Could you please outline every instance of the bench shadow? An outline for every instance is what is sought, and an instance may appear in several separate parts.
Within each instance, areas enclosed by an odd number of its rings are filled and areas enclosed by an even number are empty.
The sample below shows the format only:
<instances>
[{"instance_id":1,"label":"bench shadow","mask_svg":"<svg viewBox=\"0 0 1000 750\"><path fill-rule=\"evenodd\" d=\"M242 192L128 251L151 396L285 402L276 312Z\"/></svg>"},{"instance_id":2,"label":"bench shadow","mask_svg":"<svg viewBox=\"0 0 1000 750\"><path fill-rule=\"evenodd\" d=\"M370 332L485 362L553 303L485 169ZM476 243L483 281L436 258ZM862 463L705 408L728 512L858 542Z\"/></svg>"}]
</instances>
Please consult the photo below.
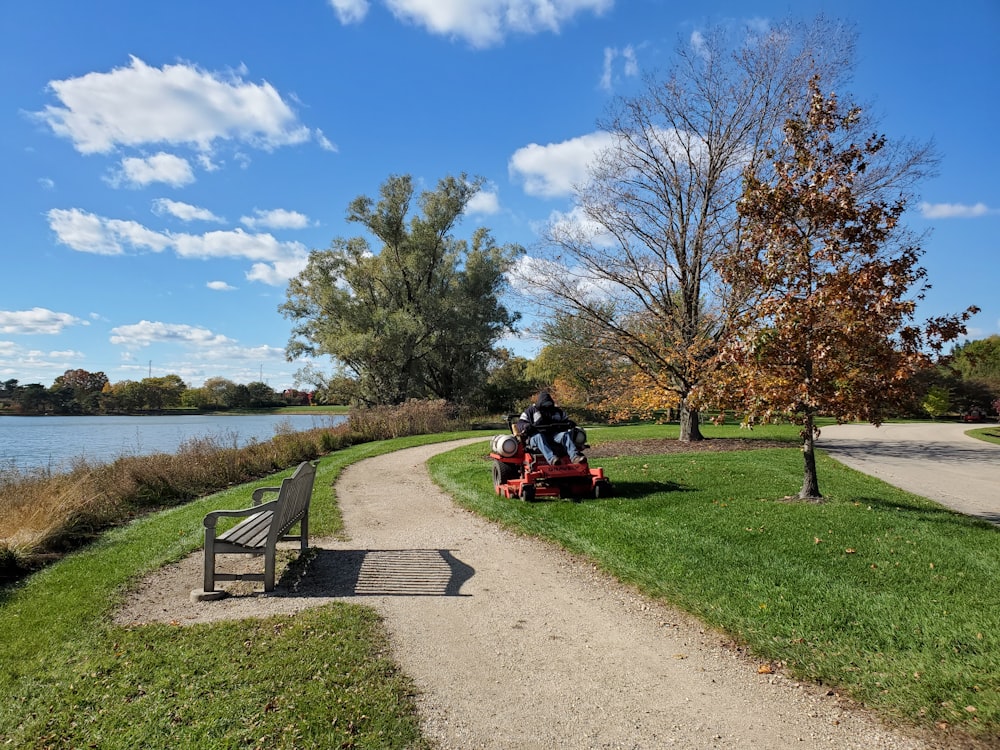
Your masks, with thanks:
<instances>
[{"instance_id":1,"label":"bench shadow","mask_svg":"<svg viewBox=\"0 0 1000 750\"><path fill-rule=\"evenodd\" d=\"M441 549L352 550L334 550L313 548L301 564L292 565L280 579L279 590L295 597L424 596L471 596L461 593L462 586L475 575L475 569L455 556L451 550Z\"/></svg>"}]
</instances>

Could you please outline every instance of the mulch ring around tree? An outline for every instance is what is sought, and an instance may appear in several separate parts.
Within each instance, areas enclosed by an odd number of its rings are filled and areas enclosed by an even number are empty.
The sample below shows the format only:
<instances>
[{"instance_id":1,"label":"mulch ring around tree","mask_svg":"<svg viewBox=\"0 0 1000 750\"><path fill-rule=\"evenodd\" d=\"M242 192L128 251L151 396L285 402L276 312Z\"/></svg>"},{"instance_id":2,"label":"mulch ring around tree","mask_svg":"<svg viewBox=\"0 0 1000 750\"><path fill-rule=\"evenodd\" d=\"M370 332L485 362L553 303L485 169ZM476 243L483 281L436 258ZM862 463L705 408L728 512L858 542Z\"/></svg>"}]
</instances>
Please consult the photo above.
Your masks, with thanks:
<instances>
[{"instance_id":1,"label":"mulch ring around tree","mask_svg":"<svg viewBox=\"0 0 1000 750\"><path fill-rule=\"evenodd\" d=\"M777 448L798 448L796 442L741 438L715 438L692 442L682 442L676 439L652 438L648 439L613 441L596 445L586 451L588 458L601 458L703 452L720 452Z\"/></svg>"}]
</instances>

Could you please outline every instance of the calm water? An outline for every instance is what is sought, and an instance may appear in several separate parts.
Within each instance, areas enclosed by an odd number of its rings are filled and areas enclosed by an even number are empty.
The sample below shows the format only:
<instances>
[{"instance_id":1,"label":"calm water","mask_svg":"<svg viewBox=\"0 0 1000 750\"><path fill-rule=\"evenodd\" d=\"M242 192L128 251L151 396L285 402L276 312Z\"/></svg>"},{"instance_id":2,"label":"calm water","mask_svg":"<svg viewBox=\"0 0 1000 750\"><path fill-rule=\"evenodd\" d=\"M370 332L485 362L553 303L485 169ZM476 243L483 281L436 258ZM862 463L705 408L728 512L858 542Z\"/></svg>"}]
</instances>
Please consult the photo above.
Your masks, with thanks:
<instances>
[{"instance_id":1,"label":"calm water","mask_svg":"<svg viewBox=\"0 0 1000 750\"><path fill-rule=\"evenodd\" d=\"M24 417L0 416L0 469L64 469L74 459L83 458L96 463L109 462L122 456L175 452L182 443L193 438L210 437L227 447L231 445L243 446L254 440L263 441L274 437L277 428L299 431L338 424L346 419L341 415L265 415L223 416L181 415L146 417L114 416L69 417Z\"/></svg>"}]
</instances>

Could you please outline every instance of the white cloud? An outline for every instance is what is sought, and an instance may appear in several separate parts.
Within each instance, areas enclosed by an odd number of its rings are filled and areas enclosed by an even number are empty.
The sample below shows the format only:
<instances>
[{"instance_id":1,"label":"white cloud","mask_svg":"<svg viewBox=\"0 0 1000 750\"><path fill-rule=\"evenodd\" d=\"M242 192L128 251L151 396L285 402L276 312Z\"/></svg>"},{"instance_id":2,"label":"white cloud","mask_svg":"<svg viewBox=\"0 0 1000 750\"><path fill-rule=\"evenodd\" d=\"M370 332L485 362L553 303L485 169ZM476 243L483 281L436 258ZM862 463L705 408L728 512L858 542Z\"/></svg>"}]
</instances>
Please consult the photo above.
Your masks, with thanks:
<instances>
[{"instance_id":1,"label":"white cloud","mask_svg":"<svg viewBox=\"0 0 1000 750\"><path fill-rule=\"evenodd\" d=\"M226 282L222 281L210 281L205 285L210 289L216 291L231 291L237 289Z\"/></svg>"},{"instance_id":2,"label":"white cloud","mask_svg":"<svg viewBox=\"0 0 1000 750\"><path fill-rule=\"evenodd\" d=\"M256 281L274 286L281 286L305 269L309 256L305 253L300 256L292 257L269 263L255 263L246 274L246 278L250 281Z\"/></svg>"},{"instance_id":3,"label":"white cloud","mask_svg":"<svg viewBox=\"0 0 1000 750\"><path fill-rule=\"evenodd\" d=\"M523 180L525 193L541 197L555 197L571 195L575 187L586 183L589 176L589 167L596 155L613 144L613 136L604 132L596 132L558 143L545 145L533 144L518 149L510 159L508 166L511 177L519 177Z\"/></svg>"},{"instance_id":4,"label":"white cloud","mask_svg":"<svg viewBox=\"0 0 1000 750\"><path fill-rule=\"evenodd\" d=\"M623 75L627 77L636 77L639 73L637 57L633 46L629 45L621 50L608 47L604 49L604 60L601 79L599 85L602 90L609 91L613 89L615 81L614 70L614 64L617 58L621 57L624 62L622 70Z\"/></svg>"},{"instance_id":5,"label":"white cloud","mask_svg":"<svg viewBox=\"0 0 1000 750\"><path fill-rule=\"evenodd\" d=\"M169 215L186 222L195 221L224 222L222 218L217 216L209 210L186 203L164 198L153 200L152 207L153 212L157 215Z\"/></svg>"},{"instance_id":6,"label":"white cloud","mask_svg":"<svg viewBox=\"0 0 1000 750\"><path fill-rule=\"evenodd\" d=\"M125 346L133 349L148 346L154 343L177 343L193 345L201 347L214 347L232 343L231 339L204 328L182 324L173 324L143 320L138 323L116 327L111 330L111 343Z\"/></svg>"},{"instance_id":7,"label":"white cloud","mask_svg":"<svg viewBox=\"0 0 1000 750\"><path fill-rule=\"evenodd\" d=\"M309 253L303 244L294 242L281 242L269 234L251 234L239 229L209 232L201 235L187 234L179 234L171 235L174 249L179 256L186 258L243 258L251 260L282 261L290 257L306 257Z\"/></svg>"},{"instance_id":8,"label":"white cloud","mask_svg":"<svg viewBox=\"0 0 1000 750\"><path fill-rule=\"evenodd\" d=\"M244 259L258 262L246 277L270 284L281 284L305 268L308 257L308 248L300 242L283 242L266 233L249 233L241 229L212 231L202 234L159 232L149 229L136 222L108 219L76 209L54 209L48 212L50 227L56 232L58 241L77 251L108 255L122 255L128 250L151 250L157 252L171 248L179 257L199 259ZM264 269L258 269L260 262L272 264Z\"/></svg>"},{"instance_id":9,"label":"white cloud","mask_svg":"<svg viewBox=\"0 0 1000 750\"><path fill-rule=\"evenodd\" d=\"M490 215L497 214L500 210L499 198L497 190L479 190L467 204L467 212L472 215Z\"/></svg>"},{"instance_id":10,"label":"white cloud","mask_svg":"<svg viewBox=\"0 0 1000 750\"><path fill-rule=\"evenodd\" d=\"M267 345L253 346L239 346L234 343L226 346L200 348L196 355L191 358L195 361L202 361L227 363L237 361L251 362L258 363L262 361L285 361L285 349ZM256 373L252 379L257 380Z\"/></svg>"},{"instance_id":11,"label":"white cloud","mask_svg":"<svg viewBox=\"0 0 1000 750\"><path fill-rule=\"evenodd\" d=\"M39 178L37 181L42 188L46 190L53 190L55 187L55 182L50 178Z\"/></svg>"},{"instance_id":12,"label":"white cloud","mask_svg":"<svg viewBox=\"0 0 1000 750\"><path fill-rule=\"evenodd\" d=\"M629 77L634 77L639 75L639 67L634 48L630 44L622 50L622 54L624 61L624 74Z\"/></svg>"},{"instance_id":13,"label":"white cloud","mask_svg":"<svg viewBox=\"0 0 1000 750\"><path fill-rule=\"evenodd\" d=\"M509 33L535 34L543 32L558 33L562 25L580 13L589 12L600 15L612 7L614 0L384 0L385 4L398 19L424 27L431 33L464 39L474 47L483 48L500 44Z\"/></svg>"},{"instance_id":14,"label":"white cloud","mask_svg":"<svg viewBox=\"0 0 1000 750\"><path fill-rule=\"evenodd\" d=\"M18 346L11 342L0 341L0 376L22 380L22 385L26 384L22 379L29 377L32 382L42 382L42 372L50 373L53 380L58 375L71 368L76 367L85 360L85 354L75 350L58 350L47 352L35 349L26 349Z\"/></svg>"},{"instance_id":15,"label":"white cloud","mask_svg":"<svg viewBox=\"0 0 1000 750\"><path fill-rule=\"evenodd\" d=\"M369 7L367 0L328 0L334 10L340 22L344 25L361 22L366 17Z\"/></svg>"},{"instance_id":16,"label":"white cloud","mask_svg":"<svg viewBox=\"0 0 1000 750\"><path fill-rule=\"evenodd\" d=\"M69 138L81 154L107 153L120 146L138 147L150 144L188 145L202 152L210 152L217 141L235 141L266 149L309 141L315 134L300 123L296 114L269 83L251 84L234 72L221 73L206 71L192 64L174 64L156 68L132 55L129 66L48 83L48 88L60 102L34 114L60 136Z\"/></svg>"},{"instance_id":17,"label":"white cloud","mask_svg":"<svg viewBox=\"0 0 1000 750\"><path fill-rule=\"evenodd\" d=\"M604 226L588 217L583 209L579 206L574 206L569 212L553 211L550 215L548 225L548 234L553 237L566 239L573 242L606 248L614 246L616 242L614 236L610 234Z\"/></svg>"},{"instance_id":18,"label":"white cloud","mask_svg":"<svg viewBox=\"0 0 1000 750\"><path fill-rule=\"evenodd\" d=\"M692 32L689 41L692 50L698 55L706 59L710 56L710 51L705 36L698 30Z\"/></svg>"},{"instance_id":19,"label":"white cloud","mask_svg":"<svg viewBox=\"0 0 1000 750\"><path fill-rule=\"evenodd\" d=\"M147 228L133 221L111 220L77 209L52 209L47 214L50 227L57 235L57 240L77 251L105 255L119 255L124 253L126 246L138 249L147 249L156 252L162 251L171 244L170 238Z\"/></svg>"},{"instance_id":20,"label":"white cloud","mask_svg":"<svg viewBox=\"0 0 1000 750\"><path fill-rule=\"evenodd\" d=\"M274 209L268 210L254 209L254 215L241 217L240 222L251 229L263 228L280 229L301 229L309 226L309 220L307 216L301 213L284 209Z\"/></svg>"},{"instance_id":21,"label":"white cloud","mask_svg":"<svg viewBox=\"0 0 1000 750\"><path fill-rule=\"evenodd\" d=\"M0 310L0 332L8 334L36 335L40 334L51 335L60 334L65 328L75 325L88 326L89 322L67 313L56 312L45 308L35 307L30 310L12 311L6 311Z\"/></svg>"},{"instance_id":22,"label":"white cloud","mask_svg":"<svg viewBox=\"0 0 1000 750\"><path fill-rule=\"evenodd\" d=\"M997 209L991 209L982 202L972 205L940 203L934 204L924 202L919 205L922 217L930 219L975 218L1000 213Z\"/></svg>"},{"instance_id":23,"label":"white cloud","mask_svg":"<svg viewBox=\"0 0 1000 750\"><path fill-rule=\"evenodd\" d=\"M154 183L164 183L177 188L194 182L195 178L191 165L185 158L163 152L144 158L134 157L122 158L120 170L112 175L110 182L115 186L126 184L132 187L144 187Z\"/></svg>"}]
</instances>

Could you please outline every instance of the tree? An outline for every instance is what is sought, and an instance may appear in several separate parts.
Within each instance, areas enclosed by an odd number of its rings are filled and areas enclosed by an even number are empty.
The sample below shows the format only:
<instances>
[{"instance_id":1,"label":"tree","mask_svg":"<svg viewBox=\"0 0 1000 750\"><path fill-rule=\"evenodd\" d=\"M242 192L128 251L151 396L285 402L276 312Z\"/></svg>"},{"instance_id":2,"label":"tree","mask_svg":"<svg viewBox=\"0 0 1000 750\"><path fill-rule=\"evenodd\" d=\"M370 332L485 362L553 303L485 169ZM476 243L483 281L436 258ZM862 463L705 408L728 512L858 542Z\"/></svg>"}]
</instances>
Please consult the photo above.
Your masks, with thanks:
<instances>
[{"instance_id":1,"label":"tree","mask_svg":"<svg viewBox=\"0 0 1000 750\"><path fill-rule=\"evenodd\" d=\"M176 407L181 404L182 396L187 386L177 374L170 374L160 377L146 377L140 383L142 390L145 408L156 410L164 408Z\"/></svg>"},{"instance_id":2,"label":"tree","mask_svg":"<svg viewBox=\"0 0 1000 750\"><path fill-rule=\"evenodd\" d=\"M221 377L213 377L205 380L202 387L205 393L205 404L216 408L220 407L227 408L232 407L235 403L237 399L237 385L234 381Z\"/></svg>"},{"instance_id":3,"label":"tree","mask_svg":"<svg viewBox=\"0 0 1000 750\"><path fill-rule=\"evenodd\" d=\"M75 412L80 413L92 413L98 410L100 402L100 397L105 387L109 382L105 372L96 372L92 373L83 369L72 369L66 371L55 379L50 389L54 394L58 394L62 405L59 410L65 413Z\"/></svg>"},{"instance_id":4,"label":"tree","mask_svg":"<svg viewBox=\"0 0 1000 750\"><path fill-rule=\"evenodd\" d=\"M977 309L929 320L922 326L913 322L916 305L926 288L926 271L917 265L921 251L899 222L910 198L902 186L921 164L895 160L900 151L886 147L885 137L864 134L861 109L842 106L835 95L824 95L814 77L808 109L786 122L784 144L774 155L773 169L762 172L749 166L739 210L747 221L743 245L722 264L723 276L749 303L734 320L732 337L720 361L728 368L730 395L749 423L784 418L800 424L805 474L800 499L821 498L815 462L816 415L825 413L841 421L862 420L880 424L889 410L909 399L911 376L930 362L930 354L965 331L964 323Z\"/></svg>"},{"instance_id":5,"label":"tree","mask_svg":"<svg viewBox=\"0 0 1000 750\"><path fill-rule=\"evenodd\" d=\"M521 403L529 399L538 390L536 385L527 375L529 362L526 358L513 355L510 351L501 348L497 350L494 360L489 368L489 376L476 400L483 414L509 414L519 410Z\"/></svg>"},{"instance_id":6,"label":"tree","mask_svg":"<svg viewBox=\"0 0 1000 750\"><path fill-rule=\"evenodd\" d=\"M743 167L758 164L770 139L798 101L805 97L809 76L818 70L834 80L847 72L853 52L854 34L849 28L821 17L808 26L790 21L763 32L747 27L735 43L728 27L718 27L678 46L675 63L664 79L648 78L643 95L619 100L602 126L611 142L592 166L589 184L577 188L576 196L582 221L557 221L548 232L555 267L524 275L524 284L536 288L545 305L568 309L604 333L595 339L612 362L626 361L624 390L640 384L657 392L646 401L680 403L682 441L701 440L695 391L710 373L733 303L715 271L716 262L739 243L742 220L736 209Z\"/></svg>"},{"instance_id":7,"label":"tree","mask_svg":"<svg viewBox=\"0 0 1000 750\"><path fill-rule=\"evenodd\" d=\"M288 358L329 355L357 381L359 399L370 404L398 404L410 398L436 397L459 403L477 391L487 376L487 366L497 340L512 330L519 316L500 304L506 272L522 249L515 245L498 246L484 227L476 230L468 242L452 235L469 201L479 190L482 182L461 176L443 178L435 189L416 196L411 176L391 176L382 184L378 203L363 195L349 205L347 220L362 225L380 244L374 252L366 238L336 239L329 250L311 252L306 269L290 282L281 312L295 323L285 352ZM409 216L414 200L421 215Z\"/></svg>"},{"instance_id":8,"label":"tree","mask_svg":"<svg viewBox=\"0 0 1000 750\"><path fill-rule=\"evenodd\" d=\"M926 413L935 419L946 414L951 407L951 395L947 388L939 386L932 386L928 391L922 402L922 407Z\"/></svg>"},{"instance_id":9,"label":"tree","mask_svg":"<svg viewBox=\"0 0 1000 750\"><path fill-rule=\"evenodd\" d=\"M1000 335L993 335L984 339L968 341L955 347L951 355L951 365L961 375L963 379L980 381L1000 391Z\"/></svg>"}]
</instances>

